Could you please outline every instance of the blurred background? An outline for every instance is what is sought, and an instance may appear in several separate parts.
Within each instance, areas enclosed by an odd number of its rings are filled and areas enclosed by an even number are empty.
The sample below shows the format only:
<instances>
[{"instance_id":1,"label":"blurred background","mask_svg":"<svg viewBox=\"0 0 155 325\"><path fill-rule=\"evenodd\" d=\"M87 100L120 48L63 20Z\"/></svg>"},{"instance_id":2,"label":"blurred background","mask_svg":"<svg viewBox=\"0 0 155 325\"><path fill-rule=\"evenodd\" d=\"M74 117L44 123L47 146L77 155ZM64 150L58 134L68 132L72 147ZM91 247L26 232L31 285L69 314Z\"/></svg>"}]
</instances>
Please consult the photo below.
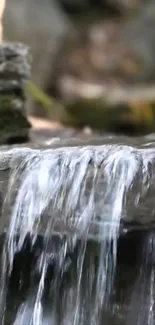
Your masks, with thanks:
<instances>
[{"instance_id":1,"label":"blurred background","mask_svg":"<svg viewBox=\"0 0 155 325\"><path fill-rule=\"evenodd\" d=\"M105 132L114 132L132 135L136 135L155 132L155 110L154 106L155 100L155 0L6 0L6 6L3 19L4 33L4 41L19 41L29 45L32 58L32 81L28 88L27 112L32 122L37 121L46 128L61 129L70 130L78 132L101 134Z\"/></svg>"}]
</instances>

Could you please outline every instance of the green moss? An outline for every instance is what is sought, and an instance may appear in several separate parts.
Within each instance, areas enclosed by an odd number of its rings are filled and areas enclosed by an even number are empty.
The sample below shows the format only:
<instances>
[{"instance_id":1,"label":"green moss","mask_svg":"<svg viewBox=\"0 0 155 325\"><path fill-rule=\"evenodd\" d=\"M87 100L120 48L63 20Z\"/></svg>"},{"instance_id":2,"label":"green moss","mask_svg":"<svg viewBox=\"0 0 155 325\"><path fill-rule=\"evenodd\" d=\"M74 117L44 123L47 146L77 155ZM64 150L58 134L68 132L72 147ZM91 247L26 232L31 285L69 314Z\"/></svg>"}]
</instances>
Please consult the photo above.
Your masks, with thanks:
<instances>
[{"instance_id":1,"label":"green moss","mask_svg":"<svg viewBox=\"0 0 155 325\"><path fill-rule=\"evenodd\" d=\"M15 106L17 105L15 101L15 99L13 95L0 95L0 132L11 132L9 133L15 132L15 133L19 131L19 129L25 128L29 128L30 127L30 123L27 120L25 116L22 111L22 108L19 109Z\"/></svg>"},{"instance_id":2,"label":"green moss","mask_svg":"<svg viewBox=\"0 0 155 325\"><path fill-rule=\"evenodd\" d=\"M31 93L32 97L38 102L40 102L42 106L48 113L48 117L54 120L58 120L63 123L70 126L79 127L89 126L94 129L101 131L119 132L128 133L128 131L133 134L140 133L155 132L155 106L153 102L147 103L141 103L137 102L131 103L127 101L123 103L113 103L103 98L86 99L74 99L74 100L62 103L58 102L47 95L40 89L31 82L27 86L27 90ZM137 117L137 111L139 115L139 110L141 105L143 106L140 114L138 119ZM149 114L143 114L147 109ZM147 106L150 105L151 109Z\"/></svg>"},{"instance_id":3,"label":"green moss","mask_svg":"<svg viewBox=\"0 0 155 325\"><path fill-rule=\"evenodd\" d=\"M111 128L111 126L117 123L119 124L121 120L122 116L123 113L125 109L124 106L119 105L119 108L118 113L116 107L117 106L108 104L105 100L98 98L100 99L81 99L72 101L65 104L65 107L67 112L71 119L73 124L75 124L80 127L82 127L86 125L92 126L93 128L100 129L107 128L107 129Z\"/></svg>"},{"instance_id":4,"label":"green moss","mask_svg":"<svg viewBox=\"0 0 155 325\"><path fill-rule=\"evenodd\" d=\"M34 100L42 104L43 108L48 112L46 113L50 113L51 108L53 105L51 98L46 94L38 87L32 82L29 82L27 85L26 90L30 93Z\"/></svg>"},{"instance_id":5,"label":"green moss","mask_svg":"<svg viewBox=\"0 0 155 325\"><path fill-rule=\"evenodd\" d=\"M64 109L64 105L61 102L54 99L47 95L43 90L36 86L33 82L29 82L26 87L26 91L31 95L34 101L34 102L42 104L41 105L43 110L45 110L49 119L60 121L62 120L62 116L66 115L66 113Z\"/></svg>"},{"instance_id":6,"label":"green moss","mask_svg":"<svg viewBox=\"0 0 155 325\"><path fill-rule=\"evenodd\" d=\"M146 119L145 113L144 115L144 119L141 113L138 120L137 115L136 105L131 109L132 104L129 102L115 104L107 101L100 98L101 99L82 99L71 101L65 104L65 106L68 116L64 123L73 125L79 127L89 126L95 129L99 130L103 130L113 132L121 132L126 133L130 132L139 133L152 132L155 128L155 124L152 111L152 118ZM142 103L144 112L148 109L148 104ZM136 104L139 110L139 103ZM152 109L154 112L153 104Z\"/></svg>"},{"instance_id":7,"label":"green moss","mask_svg":"<svg viewBox=\"0 0 155 325\"><path fill-rule=\"evenodd\" d=\"M12 99L14 98L10 95L11 96L7 95L0 95L0 113L2 109L3 110L9 110L13 108Z\"/></svg>"},{"instance_id":8,"label":"green moss","mask_svg":"<svg viewBox=\"0 0 155 325\"><path fill-rule=\"evenodd\" d=\"M12 132L15 131L15 132L20 129L23 128L28 128L30 127L30 123L26 120L25 116L20 113L20 111L7 110L7 112L4 108L4 110L0 111L0 132L3 130Z\"/></svg>"}]
</instances>

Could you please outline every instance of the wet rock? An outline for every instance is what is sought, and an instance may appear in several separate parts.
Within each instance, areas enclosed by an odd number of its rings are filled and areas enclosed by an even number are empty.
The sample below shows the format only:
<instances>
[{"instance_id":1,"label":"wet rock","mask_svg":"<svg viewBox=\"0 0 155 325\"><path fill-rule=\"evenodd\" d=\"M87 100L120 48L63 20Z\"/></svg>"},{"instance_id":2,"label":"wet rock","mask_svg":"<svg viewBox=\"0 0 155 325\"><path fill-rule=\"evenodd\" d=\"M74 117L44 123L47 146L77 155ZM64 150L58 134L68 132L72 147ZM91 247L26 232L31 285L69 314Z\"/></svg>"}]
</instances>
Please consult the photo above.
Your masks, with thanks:
<instances>
[{"instance_id":1,"label":"wet rock","mask_svg":"<svg viewBox=\"0 0 155 325\"><path fill-rule=\"evenodd\" d=\"M57 139L48 145L44 144L34 144L25 146L13 147L2 147L0 153L0 190L2 201L4 203L5 193L9 191L10 181L10 174L22 164L22 170L18 169L16 175L17 179L13 188L13 195L9 205L3 206L3 216L1 219L0 227L2 232L8 227L12 206L20 183L24 166L23 162L29 161L29 159L52 159L53 155L53 149L59 159L64 158L70 153L70 157L80 157L81 154L90 150L91 152L91 159L87 171L88 183L91 184L91 180L94 170L95 161L98 165L100 175L96 196L95 210L96 218L90 225L90 238L94 239L98 237L99 228L101 224L101 216L105 227L108 226L109 220L107 212L110 207L109 205L104 206L103 201L103 197L104 193L103 189L106 185L104 174L104 157L109 155L114 162L117 157L117 152L121 154L122 164L126 163L128 154L131 161L131 167L133 162L137 165L136 173L132 181L132 185L127 191L123 206L120 232L122 235L130 232L142 230L147 231L155 227L155 206L154 202L155 182L155 168L154 164L155 154L155 141L148 142L145 138L141 139L137 138L132 139L123 137L110 137L108 138L98 138L90 140L80 140L74 139L61 141ZM55 225L55 233L65 233L68 231L77 231L75 224L69 226L60 216ZM46 227L46 221L50 216L50 212L46 212L46 217L40 229L40 234L43 234ZM121 176L121 169L119 174L115 174L116 179ZM79 237L83 235L78 231Z\"/></svg>"},{"instance_id":2,"label":"wet rock","mask_svg":"<svg viewBox=\"0 0 155 325\"><path fill-rule=\"evenodd\" d=\"M30 126L25 114L25 86L28 81L30 77L30 66L29 51L26 45L15 43L4 43L0 45L0 144L17 143L24 142L28 140L28 133Z\"/></svg>"}]
</instances>

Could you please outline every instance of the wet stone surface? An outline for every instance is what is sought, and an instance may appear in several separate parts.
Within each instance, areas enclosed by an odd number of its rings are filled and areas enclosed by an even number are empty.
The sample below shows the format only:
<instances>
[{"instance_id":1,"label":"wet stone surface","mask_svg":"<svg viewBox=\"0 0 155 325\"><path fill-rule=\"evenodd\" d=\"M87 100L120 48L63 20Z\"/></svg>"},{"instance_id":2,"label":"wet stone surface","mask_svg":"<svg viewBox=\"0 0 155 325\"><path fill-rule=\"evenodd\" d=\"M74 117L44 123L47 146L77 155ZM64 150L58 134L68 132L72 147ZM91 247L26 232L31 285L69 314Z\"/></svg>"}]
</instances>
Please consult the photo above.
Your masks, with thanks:
<instances>
[{"instance_id":1,"label":"wet stone surface","mask_svg":"<svg viewBox=\"0 0 155 325\"><path fill-rule=\"evenodd\" d=\"M77 325L101 325L104 321L104 325L133 325L142 324L153 325L155 300L154 294L155 282L154 264L155 260L154 219L154 183L155 143L153 139L116 137L111 137L106 138L86 139L69 139L63 140L53 139L47 143L36 143L12 147L8 146L2 147L0 151L0 189L3 206L0 220L1 240L0 247L2 252L1 258L0 324L8 325L12 324L17 325L51 325L51 323L65 325L69 323Z\"/></svg>"},{"instance_id":2,"label":"wet stone surface","mask_svg":"<svg viewBox=\"0 0 155 325\"><path fill-rule=\"evenodd\" d=\"M140 307L141 294L136 287L137 281L142 268L142 252L144 243L146 236L138 233L128 235L124 238L120 238L118 244L117 265L116 272L115 283L108 307L103 308L100 324L105 323L106 325L110 324L125 325L132 320L132 325L137 325L137 317ZM23 324L29 324L28 321L30 319L33 306L33 300L32 298L36 291L36 286L40 278L39 273L37 274L33 272L37 254L40 252L44 240L40 238L34 250L32 252L30 243L27 241L21 253L16 255L14 261L14 266L9 284L6 313L5 325L11 324L15 321L18 308L27 301L28 305L23 318L26 323ZM61 277L59 279L59 286L51 284L55 277L55 271L58 275L57 262L57 256L54 257L47 274L45 288L44 299L44 303L45 312L43 324L48 324L49 321L56 321L56 324L63 322L66 310L64 306L65 293L72 289L76 296L76 290L75 285L77 274L77 261L78 251L80 251L80 242L76 249L68 254L69 260L68 267ZM83 287L80 298L88 289L88 282L87 278L92 266L90 263L97 263L97 255L99 251L99 244L94 242L88 241L86 250L82 281ZM51 243L51 247L59 244L59 239L53 239ZM56 304L55 312L51 310L54 302ZM72 317L72 312L71 310L67 317ZM147 273L149 276L149 268L146 268ZM135 297L132 296L136 290ZM131 317L132 311L134 312L132 318ZM55 298L53 302L53 295L55 295ZM31 290L28 289L31 284ZM146 312L146 306L143 307ZM60 304L62 308L60 312ZM89 323L88 318L86 324Z\"/></svg>"},{"instance_id":3,"label":"wet stone surface","mask_svg":"<svg viewBox=\"0 0 155 325\"><path fill-rule=\"evenodd\" d=\"M98 235L100 224L103 220L107 228L110 218L110 202L105 207L102 201L106 191L106 181L103 179L107 177L104 170L106 164L113 160L119 166L118 173L116 177L116 183L123 171L123 164L126 164L126 168L129 168L133 179L126 195L126 201L122 211L120 232L125 235L127 231L139 229L147 230L155 227L154 184L154 179L155 143L153 137L148 140L147 138L138 138L116 137L110 136L102 138L72 139L52 139L41 144L37 143L18 146L1 147L0 156L0 183L1 201L3 203L9 182L10 174L17 170L19 175L15 174L18 179L14 183L14 187L10 205L6 207L5 217L2 222L4 228L7 228L10 220L10 210L14 201L22 177L23 169L20 170L20 166L25 164L25 168L28 163L32 161L36 162L37 173L35 177L39 177L39 164L43 164L43 169L47 167L50 177L53 177L50 171L50 163L55 158L61 169L66 158L70 164L77 159L80 162L81 168L85 166L85 162L88 161L88 169L86 172L88 179L88 188L92 186L92 177L97 163L99 179L96 189L96 208L95 206L96 222L91 223L91 231L94 237ZM55 228L55 232L68 231L64 221L59 214L57 224ZM47 221L51 216L51 212L47 209L45 221L43 223L40 231L44 233ZM132 175L135 167L136 171L135 177ZM72 225L73 227L72 232L76 229L76 225ZM109 162L105 160L109 154ZM111 168L115 168L112 163ZM33 176L33 167L32 170L32 178ZM39 162L37 166L37 159Z\"/></svg>"}]
</instances>

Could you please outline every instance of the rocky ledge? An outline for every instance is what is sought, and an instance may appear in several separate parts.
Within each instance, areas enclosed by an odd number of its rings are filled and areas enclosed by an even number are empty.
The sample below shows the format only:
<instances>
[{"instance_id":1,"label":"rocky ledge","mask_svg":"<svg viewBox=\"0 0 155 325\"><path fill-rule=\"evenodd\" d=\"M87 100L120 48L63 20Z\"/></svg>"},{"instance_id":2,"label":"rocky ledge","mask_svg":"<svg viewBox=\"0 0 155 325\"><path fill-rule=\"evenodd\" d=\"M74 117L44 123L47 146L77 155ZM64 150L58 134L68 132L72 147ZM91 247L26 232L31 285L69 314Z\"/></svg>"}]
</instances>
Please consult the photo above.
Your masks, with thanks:
<instances>
[{"instance_id":1,"label":"rocky ledge","mask_svg":"<svg viewBox=\"0 0 155 325\"><path fill-rule=\"evenodd\" d=\"M39 191L50 192L49 183L53 176L51 169L53 162L55 163L55 169L54 178L57 174L57 166L63 174L65 166L63 162L68 161L69 166L73 165L75 168L85 168L87 162L86 175L87 185L84 192L80 192L90 200L93 185L95 189L94 206L95 215L96 219L90 224L90 237L95 238L99 231L101 224L105 226L109 227L109 223L117 221L116 213L121 209L121 234L134 229L148 230L155 227L155 140L149 141L145 138L135 138L131 139L126 137L109 137L107 138L96 138L89 140L79 140L73 139L67 140L53 139L46 144L39 144L23 145L14 147L6 146L1 147L0 152L0 192L2 213L1 214L1 232L8 227L12 208L15 198L19 190L19 185L24 181L23 172L26 168L28 173L32 173L32 182L35 169L35 184L39 184ZM55 213L58 217L55 227L56 232L77 231L81 237L80 229L77 222L73 222L70 229L63 217L56 210ZM47 206L45 210L47 218L44 217L41 222L42 226L38 232L44 232L46 225L44 221L50 218L51 214L51 209ZM84 200L80 207L75 204L75 213L83 208ZM11 199L6 205L6 193L11 193ZM93 179L97 169L97 181L94 186ZM62 186L66 187L67 177L62 180ZM38 180L43 170L44 176L41 183ZM72 175L71 170L66 174L68 178ZM70 193L74 190L72 182ZM49 173L46 180L45 172ZM112 207L115 203L116 212ZM65 201L70 194L66 194ZM75 174L76 183L78 181ZM14 175L12 179L10 175Z\"/></svg>"}]
</instances>

